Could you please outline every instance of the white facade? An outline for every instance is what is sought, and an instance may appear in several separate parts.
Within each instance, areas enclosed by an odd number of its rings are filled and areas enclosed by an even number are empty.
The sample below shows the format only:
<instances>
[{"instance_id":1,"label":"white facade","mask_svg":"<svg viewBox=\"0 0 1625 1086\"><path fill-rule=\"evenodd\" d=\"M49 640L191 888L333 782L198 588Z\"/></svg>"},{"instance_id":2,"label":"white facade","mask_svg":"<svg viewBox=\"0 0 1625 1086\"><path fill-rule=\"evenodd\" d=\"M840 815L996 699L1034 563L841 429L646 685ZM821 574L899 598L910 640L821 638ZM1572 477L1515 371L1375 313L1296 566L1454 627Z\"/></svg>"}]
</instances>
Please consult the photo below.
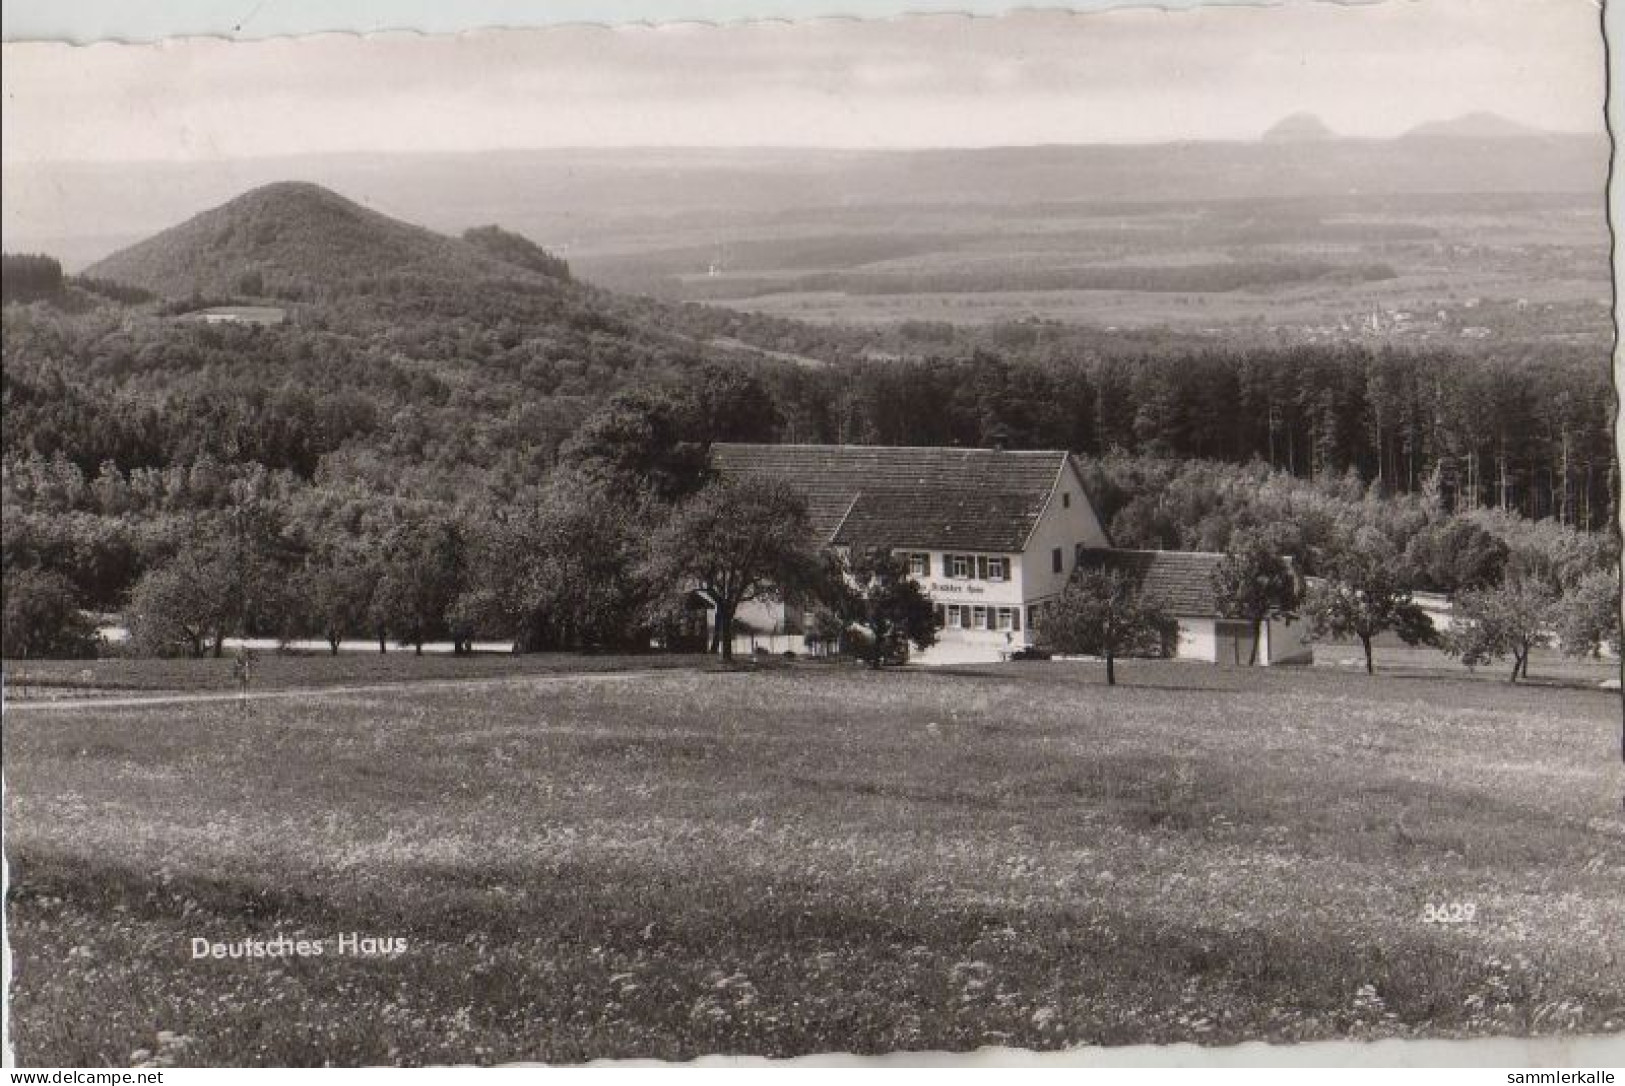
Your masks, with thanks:
<instances>
[{"instance_id":1,"label":"white facade","mask_svg":"<svg viewBox=\"0 0 1625 1086\"><path fill-rule=\"evenodd\" d=\"M1174 656L1220 664L1245 663L1253 655L1251 625L1217 617L1211 585L1213 571L1222 554L1113 549L1072 456L1062 451L1010 452L986 449L716 444L712 447L713 461L726 476L764 475L786 481L807 496L810 526L820 544L842 550L879 546L904 559L938 616L937 644L910 657L917 663L934 664L996 661L1035 643L1040 610L1059 597L1081 562L1122 567L1165 603L1180 625ZM820 641L808 617L777 604L753 603L738 610L734 653L824 653L835 647ZM1264 630L1257 661L1266 665L1312 661L1305 623L1275 620Z\"/></svg>"},{"instance_id":2,"label":"white facade","mask_svg":"<svg viewBox=\"0 0 1625 1086\"><path fill-rule=\"evenodd\" d=\"M1176 616L1179 624L1179 635L1174 658L1245 667L1252 657L1253 632L1250 622L1203 616ZM1308 637L1308 623L1303 620L1271 619L1264 624L1256 663L1260 666L1280 666L1313 663L1313 649Z\"/></svg>"},{"instance_id":3,"label":"white facade","mask_svg":"<svg viewBox=\"0 0 1625 1086\"><path fill-rule=\"evenodd\" d=\"M1035 643L1034 625L1035 609L1059 596L1075 567L1078 549L1109 546L1103 526L1092 507L1073 461L1066 457L1022 551L1003 552L904 546L893 547L893 553L911 562L911 575L939 611L938 644L910 656L916 663L935 664L996 661ZM819 646L809 643L796 616L788 615L780 604L756 603L742 608L736 617L749 628L734 637L734 652L804 653Z\"/></svg>"}]
</instances>

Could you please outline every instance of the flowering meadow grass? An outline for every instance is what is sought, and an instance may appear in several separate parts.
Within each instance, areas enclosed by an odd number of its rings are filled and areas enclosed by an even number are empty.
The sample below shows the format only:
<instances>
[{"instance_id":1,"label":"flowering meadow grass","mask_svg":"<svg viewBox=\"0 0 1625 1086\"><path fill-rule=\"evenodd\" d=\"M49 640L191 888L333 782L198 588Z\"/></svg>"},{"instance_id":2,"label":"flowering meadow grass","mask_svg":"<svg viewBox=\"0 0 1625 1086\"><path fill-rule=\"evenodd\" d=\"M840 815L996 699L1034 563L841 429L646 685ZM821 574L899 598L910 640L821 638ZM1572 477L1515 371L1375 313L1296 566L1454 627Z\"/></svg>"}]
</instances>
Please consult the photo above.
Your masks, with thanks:
<instances>
[{"instance_id":1,"label":"flowering meadow grass","mask_svg":"<svg viewBox=\"0 0 1625 1086\"><path fill-rule=\"evenodd\" d=\"M1181 663L1131 662L1111 689L1093 666L1059 663L880 673L815 664L729 674L680 671L610 681L349 693L255 703L10 712L5 730L14 1046L23 1064L402 1064L915 1049L1598 1032L1625 1031L1625 826L1617 693L1443 678L1371 678L1332 670L1229 671ZM327 941L317 958L193 960L189 941L279 937ZM405 938L405 952L373 958L336 955L336 935ZM1429 924L1424 916L1452 906L1471 921Z\"/></svg>"}]
</instances>

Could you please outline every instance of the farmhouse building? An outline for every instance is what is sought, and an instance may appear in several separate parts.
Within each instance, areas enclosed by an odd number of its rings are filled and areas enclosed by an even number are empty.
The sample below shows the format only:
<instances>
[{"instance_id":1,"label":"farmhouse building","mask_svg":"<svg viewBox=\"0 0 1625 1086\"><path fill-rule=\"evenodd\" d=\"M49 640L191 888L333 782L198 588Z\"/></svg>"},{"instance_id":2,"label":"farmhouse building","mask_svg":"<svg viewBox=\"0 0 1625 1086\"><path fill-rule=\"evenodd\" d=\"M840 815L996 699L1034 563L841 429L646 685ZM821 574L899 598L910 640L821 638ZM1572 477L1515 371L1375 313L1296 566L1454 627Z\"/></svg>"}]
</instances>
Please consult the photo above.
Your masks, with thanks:
<instances>
[{"instance_id":1,"label":"farmhouse building","mask_svg":"<svg viewBox=\"0 0 1625 1086\"><path fill-rule=\"evenodd\" d=\"M847 552L878 547L906 557L912 575L935 605L940 629L938 644L916 658L925 663L988 661L1035 644L1043 608L1059 596L1079 562L1126 556L1120 560L1135 566L1154 591L1165 590L1182 627L1178 655L1227 662L1236 651L1237 625L1218 619L1209 583L1212 555L1114 551L1085 487L1077 461L1066 451L1014 451L964 448L734 444L713 444L712 464L725 477L764 475L783 480L806 497L811 528L819 544ZM816 640L804 614L765 602L740 609L735 651L805 652ZM1272 629L1265 637L1271 646L1302 641ZM1285 662L1285 655L1261 651L1260 662Z\"/></svg>"}]
</instances>

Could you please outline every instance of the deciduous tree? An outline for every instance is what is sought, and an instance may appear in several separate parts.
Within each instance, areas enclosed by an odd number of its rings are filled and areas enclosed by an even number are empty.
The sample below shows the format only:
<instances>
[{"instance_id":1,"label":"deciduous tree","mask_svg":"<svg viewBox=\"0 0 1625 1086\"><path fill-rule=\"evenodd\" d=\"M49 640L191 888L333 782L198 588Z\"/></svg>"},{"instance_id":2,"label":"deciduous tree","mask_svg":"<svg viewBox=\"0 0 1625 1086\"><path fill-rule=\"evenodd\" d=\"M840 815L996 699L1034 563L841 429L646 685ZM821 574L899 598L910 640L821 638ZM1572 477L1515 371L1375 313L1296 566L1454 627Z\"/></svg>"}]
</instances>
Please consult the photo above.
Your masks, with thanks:
<instances>
[{"instance_id":1,"label":"deciduous tree","mask_svg":"<svg viewBox=\"0 0 1625 1086\"><path fill-rule=\"evenodd\" d=\"M1597 656L1605 646L1618 654L1621 640L1621 585L1618 571L1596 570L1584 577L1563 596L1557 607L1557 633L1564 652L1574 656Z\"/></svg>"},{"instance_id":2,"label":"deciduous tree","mask_svg":"<svg viewBox=\"0 0 1625 1086\"><path fill-rule=\"evenodd\" d=\"M5 657L21 659L54 658L83 658L95 655L97 636L93 624L79 609L77 595L67 579L56 573L35 569L6 569L3 581L3 627L0 631L0 649Z\"/></svg>"},{"instance_id":3,"label":"deciduous tree","mask_svg":"<svg viewBox=\"0 0 1625 1086\"><path fill-rule=\"evenodd\" d=\"M1073 575L1059 599L1046 609L1038 629L1040 644L1055 651L1100 656L1105 659L1108 685L1115 685L1115 660L1121 656L1162 656L1169 639L1177 634L1177 622L1157 599L1145 593L1138 579L1125 571L1113 569L1080 569Z\"/></svg>"},{"instance_id":4,"label":"deciduous tree","mask_svg":"<svg viewBox=\"0 0 1625 1086\"><path fill-rule=\"evenodd\" d=\"M454 520L440 517L399 525L383 549L383 569L372 599L371 618L421 655L425 641L445 631L448 613L460 591L464 565L464 539Z\"/></svg>"},{"instance_id":5,"label":"deciduous tree","mask_svg":"<svg viewBox=\"0 0 1625 1086\"><path fill-rule=\"evenodd\" d=\"M822 567L807 519L805 499L781 481L747 476L715 481L678 505L652 539L645 572L668 601L678 600L692 590L702 591L714 604L716 637L724 660L731 660L735 618L741 605L758 600L794 601L806 597Z\"/></svg>"},{"instance_id":6,"label":"deciduous tree","mask_svg":"<svg viewBox=\"0 0 1625 1086\"><path fill-rule=\"evenodd\" d=\"M143 574L132 590L125 614L131 642L140 651L154 655L182 654L200 658L210 646L215 656L221 655L224 637L234 626L241 612L235 594L237 579L223 551L195 545L183 549L166 563Z\"/></svg>"},{"instance_id":7,"label":"deciduous tree","mask_svg":"<svg viewBox=\"0 0 1625 1086\"><path fill-rule=\"evenodd\" d=\"M1436 635L1432 621L1412 597L1409 575L1395 548L1378 532L1368 528L1345 535L1337 551L1325 560L1325 579L1309 587L1303 608L1317 636L1356 637L1362 646L1367 674L1374 674L1373 638L1391 630L1410 646L1434 641Z\"/></svg>"},{"instance_id":8,"label":"deciduous tree","mask_svg":"<svg viewBox=\"0 0 1625 1086\"><path fill-rule=\"evenodd\" d=\"M1532 649L1550 642L1556 599L1550 589L1536 580L1506 582L1497 587L1464 592L1456 598L1451 628L1445 640L1445 648L1470 668L1510 656L1514 662L1508 682L1528 677L1528 661Z\"/></svg>"},{"instance_id":9,"label":"deciduous tree","mask_svg":"<svg viewBox=\"0 0 1625 1086\"><path fill-rule=\"evenodd\" d=\"M555 475L541 491L489 511L472 525L467 581L453 611L458 621L487 635L512 638L518 651L598 647L629 647L648 640L643 634L650 589L641 572L651 517L636 493L608 491L580 472L565 470Z\"/></svg>"},{"instance_id":10,"label":"deciduous tree","mask_svg":"<svg viewBox=\"0 0 1625 1086\"><path fill-rule=\"evenodd\" d=\"M1478 523L1461 516L1440 516L1412 537L1406 549L1405 561L1415 572L1422 586L1446 593L1489 586L1499 582L1508 558L1508 546Z\"/></svg>"},{"instance_id":11,"label":"deciduous tree","mask_svg":"<svg viewBox=\"0 0 1625 1086\"><path fill-rule=\"evenodd\" d=\"M688 406L661 392L640 390L617 394L605 406L587 418L560 450L561 461L605 487L648 491L661 500L670 501L694 492L702 485L708 472L706 446L692 437Z\"/></svg>"},{"instance_id":12,"label":"deciduous tree","mask_svg":"<svg viewBox=\"0 0 1625 1086\"><path fill-rule=\"evenodd\" d=\"M856 627L863 632L859 638L859 653L873 669L879 670L887 661L904 657L910 644L921 651L937 642L937 625L934 607L919 585L911 576L905 558L879 549L864 549L852 555L836 607L850 628Z\"/></svg>"},{"instance_id":13,"label":"deciduous tree","mask_svg":"<svg viewBox=\"0 0 1625 1086\"><path fill-rule=\"evenodd\" d=\"M1299 579L1288 560L1283 556L1273 531L1249 531L1236 534L1229 550L1213 573L1213 587L1216 604L1224 617L1245 619L1252 625L1253 635L1249 665L1256 664L1264 623L1274 617L1295 617L1300 597Z\"/></svg>"},{"instance_id":14,"label":"deciduous tree","mask_svg":"<svg viewBox=\"0 0 1625 1086\"><path fill-rule=\"evenodd\" d=\"M362 633L368 629L370 609L382 571L377 556L372 550L353 543L331 544L310 556L294 578L290 592L295 602L290 611L301 632L313 631L326 640L333 655L337 655L345 639Z\"/></svg>"}]
</instances>

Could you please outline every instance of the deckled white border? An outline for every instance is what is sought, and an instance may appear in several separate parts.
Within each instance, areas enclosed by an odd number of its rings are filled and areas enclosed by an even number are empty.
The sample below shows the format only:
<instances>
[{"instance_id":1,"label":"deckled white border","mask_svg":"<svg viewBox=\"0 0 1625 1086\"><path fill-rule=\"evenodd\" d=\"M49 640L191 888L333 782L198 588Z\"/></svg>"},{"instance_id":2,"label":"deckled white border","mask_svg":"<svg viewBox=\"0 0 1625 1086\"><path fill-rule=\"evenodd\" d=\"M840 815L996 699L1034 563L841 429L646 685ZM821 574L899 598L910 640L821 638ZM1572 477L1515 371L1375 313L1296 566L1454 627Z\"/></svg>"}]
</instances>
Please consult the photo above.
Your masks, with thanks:
<instances>
[{"instance_id":1,"label":"deckled white border","mask_svg":"<svg viewBox=\"0 0 1625 1086\"><path fill-rule=\"evenodd\" d=\"M903 0L801 0L605 0L472 0L453 6L429 0L391 0L370 4L365 0L329 0L319 22L305 5L285 12L272 0L229 3L218 0L185 13L121 0L1 0L3 41L55 40L79 45L100 41L153 42L176 36L257 39L325 33L415 32L429 34L587 24L648 26L676 23L726 24L814 19L869 19L941 14L991 17L1036 7L1085 14L1125 8L1189 9L1204 6L1279 6L1280 2L1382 3L1386 0L1091 0L1052 6L969 0L943 7ZM1090 1047L1045 1052L986 1047L966 1053L913 1052L868 1056L833 1053L778 1060L753 1057L708 1056L693 1062L699 1066L948 1067L1552 1067L1593 1068L1625 1065L1625 1034L1606 1037L1479 1038L1463 1040L1320 1041L1285 1046L1255 1042L1220 1048L1190 1044ZM1625 131L1625 111L1612 91L1625 77L1620 55L1625 44L1625 14L1605 8L1601 0L1573 0L1603 8L1609 68L1607 114L1611 134ZM7 998L0 1002L0 1059L7 1068L16 1066L10 1038L9 996L13 971L8 929L0 914L0 976ZM1625 222L1625 200L1618 178L1622 163L1616 139L1608 196L1611 224ZM1621 299L1620 240L1613 234L1616 329L1625 325L1625 302ZM1617 335L1613 362L1615 387L1625 397L1625 350ZM1625 411L1616 412L1616 443L1625 462ZM0 856L0 892L9 898L9 863ZM660 1061L596 1061L592 1064L660 1065ZM0 773L0 799L6 785Z\"/></svg>"},{"instance_id":2,"label":"deckled white border","mask_svg":"<svg viewBox=\"0 0 1625 1086\"><path fill-rule=\"evenodd\" d=\"M917 14L954 14L992 17L1020 10L1053 10L1084 14L1125 7L1177 10L1208 6L1275 6L1304 0L1077 0L1073 3L1014 3L1009 0L960 0L956 3L933 3L928 0L460 0L455 6L436 0L331 0L318 11L310 4L278 5L277 0L212 0L190 4L184 14L152 4L133 4L123 0L0 0L4 14L4 41L61 41L79 45L99 41L150 42L173 37L214 36L249 40L330 32L366 34L403 29L432 34L569 25L647 26L689 23L724 25L746 22L785 22L821 18L882 19ZM1340 3L1379 3L1385 0L1317 0Z\"/></svg>"}]
</instances>

